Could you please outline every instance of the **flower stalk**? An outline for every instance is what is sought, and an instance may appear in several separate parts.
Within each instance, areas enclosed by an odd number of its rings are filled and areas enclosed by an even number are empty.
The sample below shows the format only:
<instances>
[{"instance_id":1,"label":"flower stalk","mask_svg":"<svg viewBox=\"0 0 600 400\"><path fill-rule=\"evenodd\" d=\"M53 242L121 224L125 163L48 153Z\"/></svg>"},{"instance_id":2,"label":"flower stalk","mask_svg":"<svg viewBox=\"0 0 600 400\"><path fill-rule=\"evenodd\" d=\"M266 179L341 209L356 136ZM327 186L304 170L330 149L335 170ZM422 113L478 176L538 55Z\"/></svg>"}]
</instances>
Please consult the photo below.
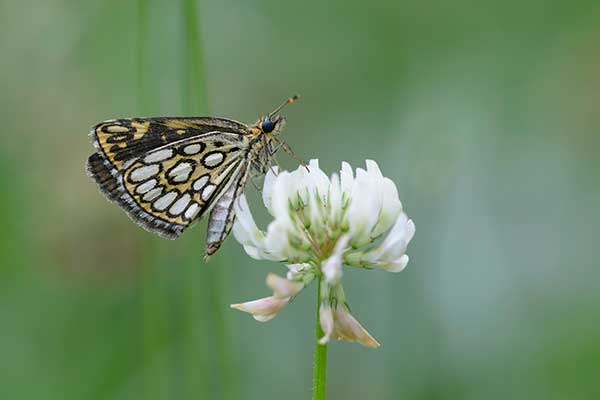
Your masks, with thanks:
<instances>
[{"instance_id":1,"label":"flower stalk","mask_svg":"<svg viewBox=\"0 0 600 400\"><path fill-rule=\"evenodd\" d=\"M320 319L321 282L322 278L318 278L318 282L317 295L315 339L314 362L313 379L313 400L324 400L326 397L326 383L327 361L327 343L321 344L321 340L324 336L324 332L321 326Z\"/></svg>"}]
</instances>

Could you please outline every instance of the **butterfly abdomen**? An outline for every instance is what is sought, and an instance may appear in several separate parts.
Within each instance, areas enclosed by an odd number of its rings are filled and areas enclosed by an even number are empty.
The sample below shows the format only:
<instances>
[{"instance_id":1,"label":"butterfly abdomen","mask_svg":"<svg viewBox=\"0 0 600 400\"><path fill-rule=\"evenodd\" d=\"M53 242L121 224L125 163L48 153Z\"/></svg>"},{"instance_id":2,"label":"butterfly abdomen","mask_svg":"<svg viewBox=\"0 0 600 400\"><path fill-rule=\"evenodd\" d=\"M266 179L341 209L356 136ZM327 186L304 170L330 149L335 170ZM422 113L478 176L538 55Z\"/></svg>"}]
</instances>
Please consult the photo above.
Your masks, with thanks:
<instances>
[{"instance_id":1,"label":"butterfly abdomen","mask_svg":"<svg viewBox=\"0 0 600 400\"><path fill-rule=\"evenodd\" d=\"M206 260L219 249L224 240L228 235L232 227L235 220L234 203L243 192L248 178L249 169L247 163L232 181L227 189L217 201L210 213L208 225L205 250Z\"/></svg>"}]
</instances>

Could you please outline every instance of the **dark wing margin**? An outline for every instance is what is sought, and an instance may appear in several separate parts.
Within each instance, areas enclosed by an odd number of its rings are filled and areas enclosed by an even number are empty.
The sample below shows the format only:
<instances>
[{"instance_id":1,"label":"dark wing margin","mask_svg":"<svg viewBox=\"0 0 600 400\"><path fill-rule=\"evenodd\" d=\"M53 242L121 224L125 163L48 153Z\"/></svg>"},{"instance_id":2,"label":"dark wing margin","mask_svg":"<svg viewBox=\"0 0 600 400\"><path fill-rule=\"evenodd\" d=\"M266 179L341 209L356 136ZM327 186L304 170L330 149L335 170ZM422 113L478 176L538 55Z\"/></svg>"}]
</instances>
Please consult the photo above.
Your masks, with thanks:
<instances>
[{"instance_id":1,"label":"dark wing margin","mask_svg":"<svg viewBox=\"0 0 600 400\"><path fill-rule=\"evenodd\" d=\"M125 211L132 221L139 225L146 230L159 235L164 238L175 239L179 237L185 228L185 226L171 223L167 223L149 214L137 205L131 198L124 188L122 181L122 175L106 160L98 153L94 153L88 159L86 166L87 173L98 185L102 193L112 202L116 203Z\"/></svg>"}]
</instances>

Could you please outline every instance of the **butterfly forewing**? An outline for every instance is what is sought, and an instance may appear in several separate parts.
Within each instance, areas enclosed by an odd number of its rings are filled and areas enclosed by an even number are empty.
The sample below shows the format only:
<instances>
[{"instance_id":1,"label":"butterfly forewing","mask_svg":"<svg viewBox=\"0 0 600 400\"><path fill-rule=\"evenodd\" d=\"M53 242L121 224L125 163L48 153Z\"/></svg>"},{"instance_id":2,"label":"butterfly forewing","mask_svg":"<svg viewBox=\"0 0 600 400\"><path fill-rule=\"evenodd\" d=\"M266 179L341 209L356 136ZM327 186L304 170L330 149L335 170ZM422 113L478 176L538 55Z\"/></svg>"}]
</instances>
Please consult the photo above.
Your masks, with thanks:
<instances>
[{"instance_id":1,"label":"butterfly forewing","mask_svg":"<svg viewBox=\"0 0 600 400\"><path fill-rule=\"evenodd\" d=\"M163 118L139 118L111 120L100 123L94 127L91 133L94 144L99 151L115 168L119 169L127 161L139 157L164 145L184 139L211 132L230 132L242 135L249 133L246 125L232 120L206 117L200 118L177 117L171 118L165 117Z\"/></svg>"}]
</instances>

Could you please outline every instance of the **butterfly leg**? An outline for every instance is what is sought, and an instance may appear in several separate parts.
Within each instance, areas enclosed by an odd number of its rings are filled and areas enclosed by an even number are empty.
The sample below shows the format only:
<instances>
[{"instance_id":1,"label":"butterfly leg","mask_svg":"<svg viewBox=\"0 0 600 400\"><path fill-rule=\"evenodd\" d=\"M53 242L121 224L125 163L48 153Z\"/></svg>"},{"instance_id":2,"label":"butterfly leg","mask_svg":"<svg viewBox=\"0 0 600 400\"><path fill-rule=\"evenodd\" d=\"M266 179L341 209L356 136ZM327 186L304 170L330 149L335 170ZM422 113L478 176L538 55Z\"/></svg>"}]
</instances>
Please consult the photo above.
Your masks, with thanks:
<instances>
[{"instance_id":1,"label":"butterfly leg","mask_svg":"<svg viewBox=\"0 0 600 400\"><path fill-rule=\"evenodd\" d=\"M280 164L274 154L273 156L272 154L271 158L274 162L278 168L279 170L280 168ZM278 175L278 170L274 169L272 163L271 163L270 167L269 167L272 173L276 176Z\"/></svg>"},{"instance_id":2,"label":"butterfly leg","mask_svg":"<svg viewBox=\"0 0 600 400\"><path fill-rule=\"evenodd\" d=\"M278 149L281 148L289 155L303 166L305 167L308 172L310 172L310 171L306 163L302 159L298 157L287 143L279 140L277 138L273 138L273 141L277 143L278 145L273 151L271 155L272 157Z\"/></svg>"},{"instance_id":3,"label":"butterfly leg","mask_svg":"<svg viewBox=\"0 0 600 400\"><path fill-rule=\"evenodd\" d=\"M282 147L283 143L278 141L277 143L277 147L274 148L270 150L270 156L274 156L281 147Z\"/></svg>"},{"instance_id":4,"label":"butterfly leg","mask_svg":"<svg viewBox=\"0 0 600 400\"><path fill-rule=\"evenodd\" d=\"M255 179L258 177L256 176L255 176L250 179L251 184L255 187L254 188L260 193L262 193L262 189L257 185Z\"/></svg>"},{"instance_id":5,"label":"butterfly leg","mask_svg":"<svg viewBox=\"0 0 600 400\"><path fill-rule=\"evenodd\" d=\"M255 160L252 160L252 167L250 170L250 174L249 178L250 182L256 189L259 193L262 193L262 189L257 185L256 180L256 179L261 177L266 173L265 169L267 168L259 162Z\"/></svg>"},{"instance_id":6,"label":"butterfly leg","mask_svg":"<svg viewBox=\"0 0 600 400\"><path fill-rule=\"evenodd\" d=\"M309 172L311 172L310 171L307 164L300 158L296 155L288 144L284 142L281 142L281 146L284 151L293 158L297 161Z\"/></svg>"}]
</instances>

